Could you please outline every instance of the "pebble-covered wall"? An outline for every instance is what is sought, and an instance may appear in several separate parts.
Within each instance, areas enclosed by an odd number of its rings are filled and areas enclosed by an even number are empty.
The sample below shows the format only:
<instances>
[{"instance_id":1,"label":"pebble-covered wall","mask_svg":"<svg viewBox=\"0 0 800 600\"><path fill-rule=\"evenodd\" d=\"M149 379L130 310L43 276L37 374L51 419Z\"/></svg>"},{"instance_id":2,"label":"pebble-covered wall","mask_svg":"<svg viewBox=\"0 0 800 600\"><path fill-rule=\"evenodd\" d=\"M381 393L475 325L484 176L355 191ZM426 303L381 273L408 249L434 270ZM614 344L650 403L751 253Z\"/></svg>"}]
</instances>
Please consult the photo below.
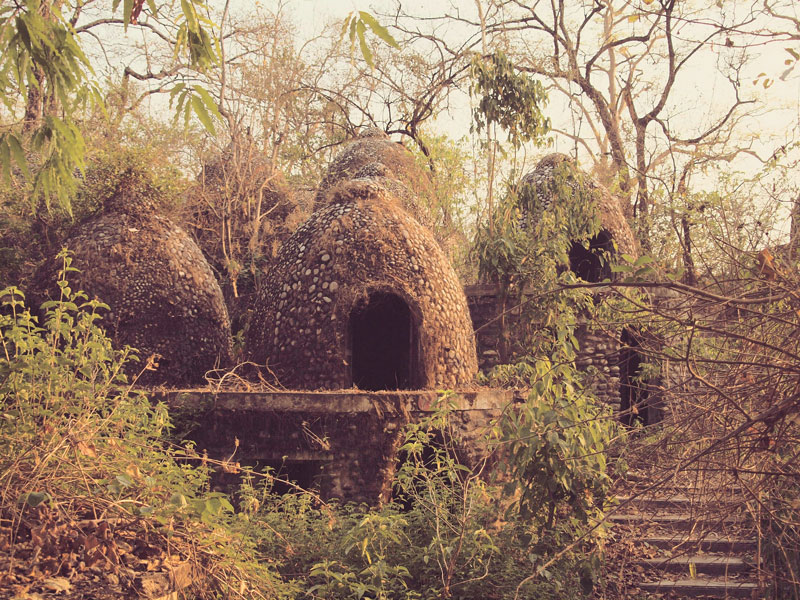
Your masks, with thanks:
<instances>
[{"instance_id":1,"label":"pebble-covered wall","mask_svg":"<svg viewBox=\"0 0 800 600\"><path fill-rule=\"evenodd\" d=\"M620 339L615 331L608 331L594 327L584 320L576 329L575 336L581 346L575 364L580 369L593 372L588 382L599 399L616 410L620 406L621 393L620 368L621 348ZM487 373L500 363L500 355L498 351L500 335L499 322L496 318L498 287L493 285L472 285L465 289L472 320L476 333L477 354L481 371ZM520 311L511 311L508 315L508 326L514 335L516 320L520 318Z\"/></svg>"},{"instance_id":2,"label":"pebble-covered wall","mask_svg":"<svg viewBox=\"0 0 800 600\"><path fill-rule=\"evenodd\" d=\"M577 190L579 185L586 191L591 193L597 205L602 228L610 234L615 243L619 253L635 256L637 252L637 245L632 231L626 220L618 199L605 188L579 169L580 183L570 177L567 183L572 189ZM522 178L520 195L524 195L531 190L537 195L536 200L528 199L527 204L539 210L546 210L558 199L549 192L555 188L554 180L561 165L569 164L575 167L573 159L561 153L552 153L542 158L534 169Z\"/></svg>"},{"instance_id":3,"label":"pebble-covered wall","mask_svg":"<svg viewBox=\"0 0 800 600\"><path fill-rule=\"evenodd\" d=\"M621 395L620 366L622 358L621 330L600 328L585 319L575 332L580 346L576 360L576 366L591 373L590 384L598 398L615 408L619 408ZM612 255L627 254L635 257L638 253L635 238L617 198L586 174L577 171L578 178L569 178L568 185L577 192L580 185L583 191L591 193L599 214L602 230L597 239L591 241L591 249L600 248L610 251ZM542 158L535 169L523 178L523 184L531 184L538 196L536 204L541 210L547 210L551 204L558 201L557 197L549 196L546 192L555 188L554 179L560 166L569 164L575 167L574 162L565 154L553 153ZM615 277L607 267L588 269L589 274L576 273L595 282ZM580 240L575 240L572 249L587 258ZM573 264L573 251L569 256ZM603 292L597 291L598 297Z\"/></svg>"},{"instance_id":4,"label":"pebble-covered wall","mask_svg":"<svg viewBox=\"0 0 800 600\"><path fill-rule=\"evenodd\" d=\"M401 208L400 201L376 180L366 179L343 182L331 191L328 205L317 212L286 241L275 264L259 290L246 341L246 352L252 361L267 366L284 387L299 389L341 389L353 386L353 315L380 294L407 307L413 326L413 388L453 387L469 383L477 370L473 333L464 293L455 273L430 233Z\"/></svg>"},{"instance_id":5,"label":"pebble-covered wall","mask_svg":"<svg viewBox=\"0 0 800 600\"><path fill-rule=\"evenodd\" d=\"M587 382L597 397L616 411L620 408L622 390L620 378L621 354L620 331L613 330L609 331L595 327L585 321L578 326L574 336L579 341L580 349L576 358L576 367L590 374Z\"/></svg>"},{"instance_id":6,"label":"pebble-covered wall","mask_svg":"<svg viewBox=\"0 0 800 600\"><path fill-rule=\"evenodd\" d=\"M535 211L524 218L536 219L538 214L549 209L559 198L552 193L557 187L555 180L557 176L567 175L565 183L573 191L591 193L599 214L603 237L603 244L593 242L591 247L611 251L612 259L614 254L637 255L637 244L617 198L585 174L578 171L575 176L558 171L562 165L571 164L572 160L564 154L554 153L542 158L534 169L523 178L520 192L524 203ZM619 408L621 395L620 367L624 359L623 346L620 341L622 332L613 328L602 328L584 318L575 333L580 346L575 366L591 373L589 382L598 398L615 408ZM479 362L481 370L488 371L499 363L499 321L495 318L498 312L497 288L490 285L478 285L467 288L468 301L477 337ZM511 310L507 315L510 331L514 336L514 321L520 318L520 311ZM607 276L614 277L606 269L597 269L592 274L599 275L598 282ZM581 250L583 240L575 240L574 246ZM599 290L596 294L599 301L603 292ZM526 198L524 194L536 194Z\"/></svg>"},{"instance_id":7,"label":"pebble-covered wall","mask_svg":"<svg viewBox=\"0 0 800 600\"><path fill-rule=\"evenodd\" d=\"M392 141L386 133L376 128L367 128L356 138L346 143L343 149L330 164L316 194L315 209L319 209L329 203L329 191L339 183L346 180L370 178L377 181L394 196L400 200L404 209L423 225L430 226L430 216L426 199L431 194L431 180L428 172L418 166L414 157L402 144Z\"/></svg>"},{"instance_id":8,"label":"pebble-covered wall","mask_svg":"<svg viewBox=\"0 0 800 600\"><path fill-rule=\"evenodd\" d=\"M182 385L204 383L204 375L210 368L230 366L232 341L228 317L220 288L200 250L188 235L169 220L155 214L155 205L139 195L120 189L116 196L106 202L103 211L78 226L64 244L73 254L72 266L80 271L69 275L73 289L81 289L109 305L111 309L102 322L118 348L128 345L138 349L141 362L128 364L130 374L138 374L148 357L154 353L160 355L156 369L142 374L139 384ZM60 265L51 259L37 271L31 297L38 303L56 293L55 275Z\"/></svg>"}]
</instances>

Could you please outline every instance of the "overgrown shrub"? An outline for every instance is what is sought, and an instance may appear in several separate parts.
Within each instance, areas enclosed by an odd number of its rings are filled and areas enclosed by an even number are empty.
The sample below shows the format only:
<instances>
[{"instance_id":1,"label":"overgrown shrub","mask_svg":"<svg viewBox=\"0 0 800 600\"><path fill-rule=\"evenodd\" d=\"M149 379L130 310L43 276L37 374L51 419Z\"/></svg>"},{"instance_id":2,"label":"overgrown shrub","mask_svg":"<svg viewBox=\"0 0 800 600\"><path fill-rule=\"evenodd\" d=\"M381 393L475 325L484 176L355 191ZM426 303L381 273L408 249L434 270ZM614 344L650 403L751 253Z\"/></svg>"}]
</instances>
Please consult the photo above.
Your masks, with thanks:
<instances>
[{"instance_id":1,"label":"overgrown shrub","mask_svg":"<svg viewBox=\"0 0 800 600\"><path fill-rule=\"evenodd\" d=\"M564 377L548 380L546 398L563 398L548 409L532 403L512 409L496 426L494 442L509 468L505 477L493 482L482 464L469 469L456 461L458 437L451 421L447 395L433 418L408 427L397 472L396 502L379 508L326 502L310 491L277 494L275 472L244 471L236 512L226 496L208 491L206 461L187 448L169 446L164 440L171 424L164 404L152 404L122 373L124 361L134 359L131 349L115 350L103 332L97 310L103 305L70 288L66 275L72 270L64 253L60 300L45 304L46 316L41 325L24 306L22 294L12 287L2 291L0 383L0 559L11 550L11 568L1 576L8 589L36 586L56 578L67 582L96 567L115 577L115 590L133 594L144 575L132 565L187 563L195 566L195 597L300 598L517 598L551 598L555 593L576 598L589 590L598 537L592 530L605 486L604 464L598 454L606 430L589 418L585 406L571 407L572 391ZM541 511L532 506L538 493L544 499Z\"/></svg>"},{"instance_id":2,"label":"overgrown shrub","mask_svg":"<svg viewBox=\"0 0 800 600\"><path fill-rule=\"evenodd\" d=\"M257 480L251 476L244 484L241 504L264 561L275 565L286 581L295 580L311 598L439 599L444 598L523 598L581 597L591 591L593 574L599 555L598 534L589 533L593 524L587 514L570 514L567 502L559 501L558 518L546 523L519 508L520 494L492 480L481 464L469 469L455 459L458 440L445 396L433 418L408 426L396 477L395 502L378 508L322 502L308 494L277 495L269 478ZM580 473L589 481L589 458ZM568 547L585 533L587 542ZM570 470L570 456L565 456L564 470ZM602 470L594 474L599 482L605 481ZM527 443L518 435L517 444Z\"/></svg>"},{"instance_id":3,"label":"overgrown shrub","mask_svg":"<svg viewBox=\"0 0 800 600\"><path fill-rule=\"evenodd\" d=\"M249 597L266 597L263 591L273 579L268 566L248 559L246 540L232 529L232 507L224 496L207 492L207 471L198 459L191 465L192 450L167 446L162 439L171 424L164 404L154 405L127 380L121 367L134 357L132 349L115 350L99 324L101 303L71 289L65 276L72 270L67 254L60 255L64 265L59 282L62 298L42 305L46 313L41 324L24 305L24 297L16 287L0 291L0 551L4 566L0 589L25 590L47 585L69 586L69 580L101 569L108 577L95 585L131 591L144 581L142 569L181 563L202 567L207 574L196 587L200 598L228 589Z\"/></svg>"}]
</instances>

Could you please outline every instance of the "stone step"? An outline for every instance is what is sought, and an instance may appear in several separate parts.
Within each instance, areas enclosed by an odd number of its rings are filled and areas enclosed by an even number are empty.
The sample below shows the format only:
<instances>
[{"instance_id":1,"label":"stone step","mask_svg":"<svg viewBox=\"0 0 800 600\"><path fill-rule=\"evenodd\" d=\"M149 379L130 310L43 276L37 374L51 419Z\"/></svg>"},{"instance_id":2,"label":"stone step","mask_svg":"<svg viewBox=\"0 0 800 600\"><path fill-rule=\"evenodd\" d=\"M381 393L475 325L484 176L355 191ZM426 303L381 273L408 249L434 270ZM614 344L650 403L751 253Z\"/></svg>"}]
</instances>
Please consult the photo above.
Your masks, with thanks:
<instances>
[{"instance_id":1,"label":"stone step","mask_svg":"<svg viewBox=\"0 0 800 600\"><path fill-rule=\"evenodd\" d=\"M619 504L627 503L638 507L652 508L681 509L689 509L694 506L708 505L710 501L706 498L693 497L680 493L672 494L672 495L661 492L658 496L651 496L643 495L634 497L626 496L617 496L616 499ZM742 498L729 497L724 498L714 498L712 501L715 506L731 506L736 505L742 502Z\"/></svg>"},{"instance_id":2,"label":"stone step","mask_svg":"<svg viewBox=\"0 0 800 600\"><path fill-rule=\"evenodd\" d=\"M651 487L654 481L653 475L645 473L629 473L624 476L624 480L630 484L635 488L640 488L647 489ZM655 487L654 490L684 493L697 491L699 487L695 484L686 484L682 483L666 482ZM730 495L742 495L743 489L740 485L731 483L726 483L720 485L712 486L708 483L708 487L715 489L723 489ZM704 486L700 484L700 490Z\"/></svg>"},{"instance_id":3,"label":"stone step","mask_svg":"<svg viewBox=\"0 0 800 600\"><path fill-rule=\"evenodd\" d=\"M681 535L663 536L650 536L642 538L638 541L660 549L676 549L687 548L719 553L732 552L751 552L757 550L757 543L756 539L736 538L717 534L712 532L702 537L686 537Z\"/></svg>"},{"instance_id":4,"label":"stone step","mask_svg":"<svg viewBox=\"0 0 800 600\"><path fill-rule=\"evenodd\" d=\"M686 555L671 557L661 557L637 560L636 563L649 570L656 570L675 573L690 574L691 564L694 564L696 574L717 575L726 575L746 573L752 571L752 565L741 558L719 555L710 555L698 554L696 555Z\"/></svg>"},{"instance_id":5,"label":"stone step","mask_svg":"<svg viewBox=\"0 0 800 600\"><path fill-rule=\"evenodd\" d=\"M717 528L721 526L727 526L742 523L742 519L731 516L720 518L709 518L705 516L695 516L687 513L669 514L634 514L618 513L610 516L609 521L620 524L637 526L650 525L664 529L685 531L693 529L699 526Z\"/></svg>"},{"instance_id":6,"label":"stone step","mask_svg":"<svg viewBox=\"0 0 800 600\"><path fill-rule=\"evenodd\" d=\"M760 598L757 583L714 579L697 578L696 579L665 580L654 582L643 582L637 585L643 591L662 594L671 594L675 597L684 598L695 598L699 597L706 598Z\"/></svg>"}]
</instances>

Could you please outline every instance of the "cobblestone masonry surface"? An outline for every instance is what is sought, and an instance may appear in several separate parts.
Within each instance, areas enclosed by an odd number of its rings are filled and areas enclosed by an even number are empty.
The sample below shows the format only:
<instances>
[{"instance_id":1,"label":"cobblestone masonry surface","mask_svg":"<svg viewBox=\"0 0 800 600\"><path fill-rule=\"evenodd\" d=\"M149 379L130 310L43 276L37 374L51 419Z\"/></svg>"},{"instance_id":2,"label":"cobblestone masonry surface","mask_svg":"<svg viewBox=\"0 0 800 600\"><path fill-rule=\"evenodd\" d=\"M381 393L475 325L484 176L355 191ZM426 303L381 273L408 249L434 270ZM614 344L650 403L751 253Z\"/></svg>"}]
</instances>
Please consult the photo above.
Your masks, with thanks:
<instances>
[{"instance_id":1,"label":"cobblestone masonry surface","mask_svg":"<svg viewBox=\"0 0 800 600\"><path fill-rule=\"evenodd\" d=\"M259 290L246 343L246 352L254 362L268 365L283 386L300 389L340 389L352 386L347 361L348 320L353 309L373 292L385 292L397 295L407 304L418 326L420 378L421 388L453 387L470 383L477 369L473 331L463 290L454 271L431 234L403 209L399 200L374 179L346 181L332 191L329 205L318 211L289 238L282 248L276 263Z\"/></svg>"},{"instance_id":2,"label":"cobblestone masonry surface","mask_svg":"<svg viewBox=\"0 0 800 600\"><path fill-rule=\"evenodd\" d=\"M72 288L85 290L89 296L98 298L112 307L102 321L117 347L128 345L138 349L142 362L129 364L129 372L138 373L147 358L154 353L160 355L157 368L142 374L139 384L183 385L204 382L204 375L210 368L230 366L232 342L228 315L218 283L200 250L190 237L168 219L155 215L155 207L144 199L121 192L106 203L103 211L78 226L65 244L74 256L72 266L80 271L69 275ZM55 275L60 265L51 259L39 268L34 279L32 297L37 304L55 293Z\"/></svg>"}]
</instances>

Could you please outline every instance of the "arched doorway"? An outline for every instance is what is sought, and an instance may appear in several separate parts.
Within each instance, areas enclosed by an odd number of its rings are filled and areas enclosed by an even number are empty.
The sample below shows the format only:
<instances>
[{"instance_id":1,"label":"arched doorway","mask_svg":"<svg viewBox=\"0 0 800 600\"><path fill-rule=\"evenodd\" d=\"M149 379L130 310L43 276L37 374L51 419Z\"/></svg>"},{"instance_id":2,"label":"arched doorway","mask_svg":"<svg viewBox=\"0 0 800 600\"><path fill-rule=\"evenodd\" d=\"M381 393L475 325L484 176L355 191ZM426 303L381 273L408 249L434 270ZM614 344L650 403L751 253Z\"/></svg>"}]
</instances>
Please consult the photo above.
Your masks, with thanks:
<instances>
[{"instance_id":1,"label":"arched doorway","mask_svg":"<svg viewBox=\"0 0 800 600\"><path fill-rule=\"evenodd\" d=\"M407 303L398 295L387 292L372 292L364 302L360 302L350 313L349 323L352 384L363 390L391 390L414 389L421 387L418 353L418 328L413 314Z\"/></svg>"},{"instance_id":2,"label":"arched doorway","mask_svg":"<svg viewBox=\"0 0 800 600\"><path fill-rule=\"evenodd\" d=\"M587 249L582 242L572 242L569 254L570 268L573 273L585 281L592 283L598 283L611 277L611 271L607 258L613 251L613 240L611 234L606 230L601 230L598 234L589 240L589 245Z\"/></svg>"},{"instance_id":3,"label":"arched doorway","mask_svg":"<svg viewBox=\"0 0 800 600\"><path fill-rule=\"evenodd\" d=\"M642 360L642 355L638 349L640 344L635 333L626 327L622 332L620 340L621 345L619 355L620 397L620 421L627 426L632 426L638 422L645 426L653 423L654 419L649 408L648 398L649 392L644 382L640 381Z\"/></svg>"}]
</instances>

